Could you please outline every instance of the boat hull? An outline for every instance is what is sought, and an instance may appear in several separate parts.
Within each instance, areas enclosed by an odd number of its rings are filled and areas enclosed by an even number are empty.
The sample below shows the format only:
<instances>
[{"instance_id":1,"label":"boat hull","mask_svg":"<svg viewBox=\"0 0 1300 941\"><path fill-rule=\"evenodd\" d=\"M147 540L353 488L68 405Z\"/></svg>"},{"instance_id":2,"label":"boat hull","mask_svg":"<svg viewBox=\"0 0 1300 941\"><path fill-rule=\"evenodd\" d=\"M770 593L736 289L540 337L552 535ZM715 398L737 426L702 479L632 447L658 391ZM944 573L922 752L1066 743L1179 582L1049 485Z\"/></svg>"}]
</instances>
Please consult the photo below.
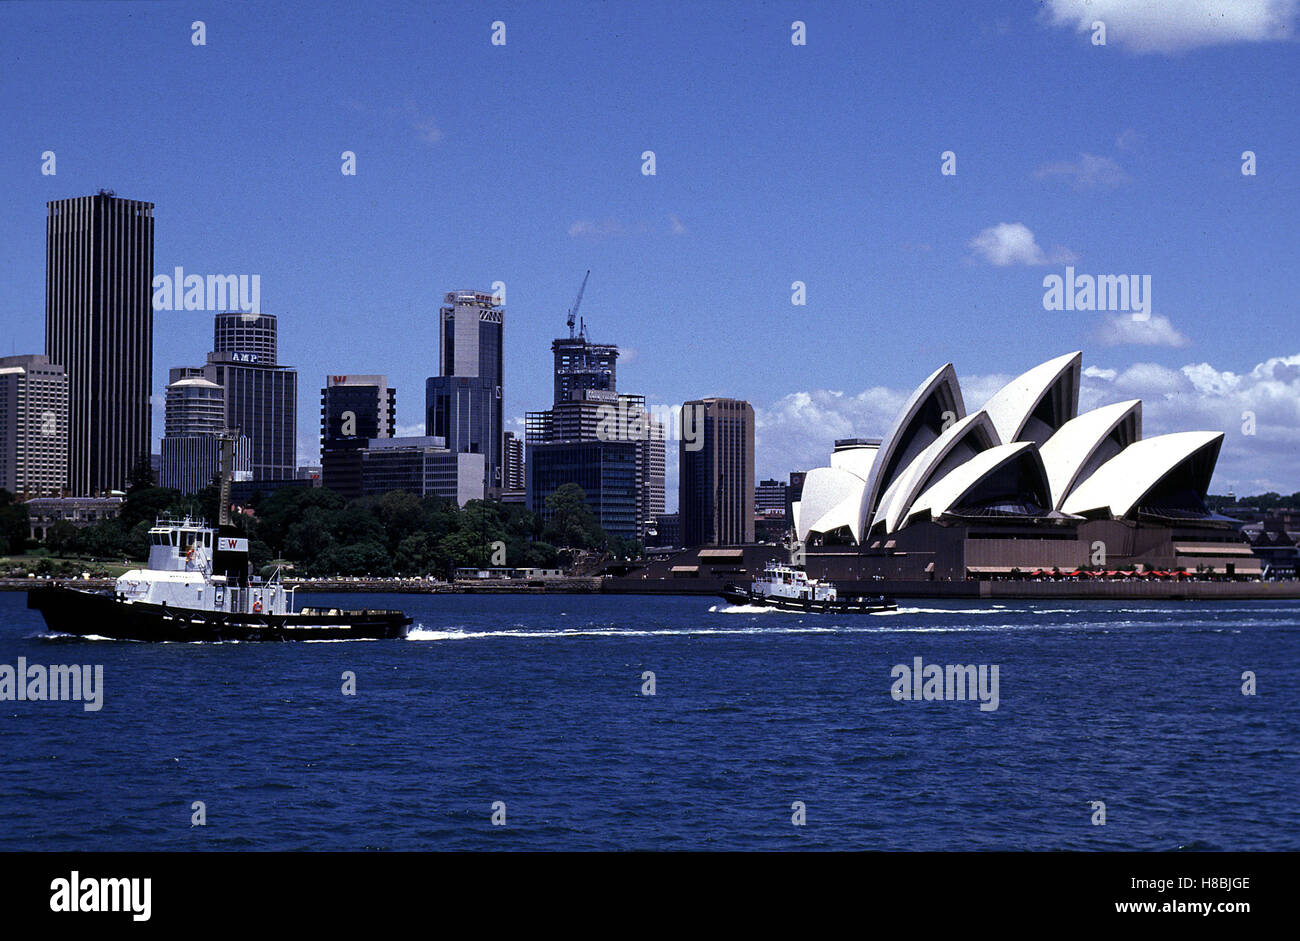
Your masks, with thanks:
<instances>
[{"instance_id":1,"label":"boat hull","mask_svg":"<svg viewBox=\"0 0 1300 941\"><path fill-rule=\"evenodd\" d=\"M236 614L177 608L140 602L123 602L106 593L50 585L28 591L27 607L41 612L49 632L86 636L92 635L121 640L189 642L202 641L274 641L352 639L394 639L404 637L413 619L399 611L379 610L344 611L335 609L326 612L308 608L296 614Z\"/></svg>"},{"instance_id":2,"label":"boat hull","mask_svg":"<svg viewBox=\"0 0 1300 941\"><path fill-rule=\"evenodd\" d=\"M809 613L874 613L897 610L897 603L886 596L841 598L834 601L785 598L773 595L765 595L731 585L726 585L720 595L730 603L740 605L754 605L782 610Z\"/></svg>"}]
</instances>

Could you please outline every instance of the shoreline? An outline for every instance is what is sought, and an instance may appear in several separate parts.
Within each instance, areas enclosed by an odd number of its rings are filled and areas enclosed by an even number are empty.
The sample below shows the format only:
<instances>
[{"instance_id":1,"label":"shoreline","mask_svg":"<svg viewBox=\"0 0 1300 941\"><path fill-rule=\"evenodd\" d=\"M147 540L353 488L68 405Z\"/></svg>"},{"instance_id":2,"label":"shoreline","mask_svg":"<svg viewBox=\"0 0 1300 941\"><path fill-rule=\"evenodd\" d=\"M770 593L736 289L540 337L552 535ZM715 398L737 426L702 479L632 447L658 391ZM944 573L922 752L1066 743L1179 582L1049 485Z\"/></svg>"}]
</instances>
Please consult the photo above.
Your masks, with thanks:
<instances>
[{"instance_id":1,"label":"shoreline","mask_svg":"<svg viewBox=\"0 0 1300 941\"><path fill-rule=\"evenodd\" d=\"M966 600L974 601L1005 600L1221 601L1256 600L1300 600L1300 581L1276 582L1187 581L1181 582L1040 582L971 580L960 582L925 582L899 581L847 582L840 585L842 591L853 594L885 594L897 599ZM646 579L626 577L568 577L528 581L486 580L482 582L388 582L383 580L310 582L285 581L285 585L301 593L440 594L571 594L719 596L723 583L716 579ZM114 579L7 579L0 579L0 591L25 591L53 583L90 589L112 588Z\"/></svg>"}]
</instances>

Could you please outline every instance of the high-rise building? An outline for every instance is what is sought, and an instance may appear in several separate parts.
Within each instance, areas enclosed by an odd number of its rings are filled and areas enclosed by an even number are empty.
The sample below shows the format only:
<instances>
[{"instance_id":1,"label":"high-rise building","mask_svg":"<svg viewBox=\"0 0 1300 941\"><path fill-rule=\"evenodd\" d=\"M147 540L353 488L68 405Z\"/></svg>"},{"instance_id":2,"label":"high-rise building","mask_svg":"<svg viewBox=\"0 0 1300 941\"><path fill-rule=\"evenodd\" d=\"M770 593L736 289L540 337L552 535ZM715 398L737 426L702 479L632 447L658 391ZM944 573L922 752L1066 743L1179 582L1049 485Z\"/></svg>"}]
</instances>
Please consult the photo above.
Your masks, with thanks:
<instances>
[{"instance_id":1,"label":"high-rise building","mask_svg":"<svg viewBox=\"0 0 1300 941\"><path fill-rule=\"evenodd\" d=\"M165 399L165 432L160 445L160 463L157 479L158 486L174 488L188 494L196 493L211 484L221 465L221 435L227 430L223 388L215 382L204 377L202 368L178 367L170 370ZM242 481L251 478L251 441L243 434L236 436L232 479Z\"/></svg>"},{"instance_id":2,"label":"high-rise building","mask_svg":"<svg viewBox=\"0 0 1300 941\"><path fill-rule=\"evenodd\" d=\"M554 392L553 399L555 403L567 402L574 398L573 393L587 390L612 392L616 390L616 365L619 352L617 346L591 343L586 337L584 332L578 336L555 339L552 344L554 363Z\"/></svg>"},{"instance_id":3,"label":"high-rise building","mask_svg":"<svg viewBox=\"0 0 1300 941\"><path fill-rule=\"evenodd\" d=\"M396 389L388 387L386 377L382 375L335 375L327 377L327 384L321 391L321 453L322 485L350 499L363 496L362 463L361 453L372 439L392 438L396 431Z\"/></svg>"},{"instance_id":4,"label":"high-rise building","mask_svg":"<svg viewBox=\"0 0 1300 941\"><path fill-rule=\"evenodd\" d=\"M75 495L90 495L124 489L133 468L150 459L153 316L151 302L154 265L154 203L117 198L111 191L101 190L95 195L50 201L47 205L46 356L66 369L68 384L68 490Z\"/></svg>"},{"instance_id":5,"label":"high-rise building","mask_svg":"<svg viewBox=\"0 0 1300 941\"><path fill-rule=\"evenodd\" d=\"M683 546L750 544L754 540L754 412L749 402L727 398L707 398L684 403L683 409L695 409L702 419L701 448L691 449L684 437L679 450L679 507Z\"/></svg>"},{"instance_id":6,"label":"high-rise building","mask_svg":"<svg viewBox=\"0 0 1300 941\"><path fill-rule=\"evenodd\" d=\"M552 516L545 499L566 484L573 483L582 488L586 502L607 534L629 540L638 538L637 513L637 443L628 441L588 440L529 444L526 471L529 508L546 521Z\"/></svg>"},{"instance_id":7,"label":"high-rise building","mask_svg":"<svg viewBox=\"0 0 1300 941\"><path fill-rule=\"evenodd\" d=\"M237 361L274 366L278 360L278 324L275 316L249 312L219 312L214 319L214 337L213 352L226 352L237 354Z\"/></svg>"},{"instance_id":8,"label":"high-rise building","mask_svg":"<svg viewBox=\"0 0 1300 941\"><path fill-rule=\"evenodd\" d=\"M423 436L419 437L393 437L372 439L366 448L358 452L362 460L362 495L378 495L399 490L421 496L435 496L454 501L462 508L468 501L483 498L484 455L480 453L450 451L439 437Z\"/></svg>"},{"instance_id":9,"label":"high-rise building","mask_svg":"<svg viewBox=\"0 0 1300 941\"><path fill-rule=\"evenodd\" d=\"M525 472L524 441L512 432L504 432L504 491L509 492L523 491L526 485Z\"/></svg>"},{"instance_id":10,"label":"high-rise building","mask_svg":"<svg viewBox=\"0 0 1300 941\"><path fill-rule=\"evenodd\" d=\"M217 314L214 323L214 351L208 355L202 376L220 385L224 392L226 427L250 438L251 475L253 480L289 480L295 478L297 463L297 372L278 363L276 316L270 314L227 312Z\"/></svg>"},{"instance_id":11,"label":"high-rise building","mask_svg":"<svg viewBox=\"0 0 1300 941\"><path fill-rule=\"evenodd\" d=\"M68 484L68 382L65 370L42 355L0 357L0 488L24 500L37 497L61 496Z\"/></svg>"},{"instance_id":12,"label":"high-rise building","mask_svg":"<svg viewBox=\"0 0 1300 941\"><path fill-rule=\"evenodd\" d=\"M776 516L785 517L789 486L787 483L774 479L759 481L755 489L755 513L761 516Z\"/></svg>"},{"instance_id":13,"label":"high-rise building","mask_svg":"<svg viewBox=\"0 0 1300 941\"><path fill-rule=\"evenodd\" d=\"M426 434L444 438L450 450L461 453L482 453L485 460L485 493L497 495L504 487L503 366L503 334L504 308L493 294L469 291L447 292L440 313L440 374L426 381Z\"/></svg>"},{"instance_id":14,"label":"high-rise building","mask_svg":"<svg viewBox=\"0 0 1300 941\"><path fill-rule=\"evenodd\" d=\"M545 499L564 483L576 483L583 488L588 504L607 533L629 539L645 540L648 521L664 511L665 431L646 409L644 396L617 393L616 380L617 347L588 341L584 331L578 335L553 340L554 398L551 409L525 414L527 505L544 519L548 516ZM628 454L632 457L629 477Z\"/></svg>"}]
</instances>

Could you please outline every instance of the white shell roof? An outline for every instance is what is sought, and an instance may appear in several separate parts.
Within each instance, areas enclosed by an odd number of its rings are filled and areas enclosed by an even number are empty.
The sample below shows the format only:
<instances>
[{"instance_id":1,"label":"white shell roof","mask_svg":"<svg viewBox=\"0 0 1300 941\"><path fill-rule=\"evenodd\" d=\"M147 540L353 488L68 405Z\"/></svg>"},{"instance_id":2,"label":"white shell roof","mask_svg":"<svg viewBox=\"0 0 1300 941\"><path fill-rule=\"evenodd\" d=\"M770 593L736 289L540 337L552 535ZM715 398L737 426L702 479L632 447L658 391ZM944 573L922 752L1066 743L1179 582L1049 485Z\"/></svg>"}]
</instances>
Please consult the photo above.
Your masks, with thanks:
<instances>
[{"instance_id":1,"label":"white shell roof","mask_svg":"<svg viewBox=\"0 0 1300 941\"><path fill-rule=\"evenodd\" d=\"M1082 352L1073 352L1042 363L1009 382L989 399L984 408L992 420L1001 441L1008 443L1017 441L1036 408L1059 382L1070 383L1066 390L1068 418L1074 418L1077 408Z\"/></svg>"},{"instance_id":2,"label":"white shell roof","mask_svg":"<svg viewBox=\"0 0 1300 941\"><path fill-rule=\"evenodd\" d=\"M1034 442L1017 442L997 446L980 453L948 474L924 492L908 510L907 518L929 515L934 518L939 518L983 480L1009 462L1020 459L1025 453L1037 455Z\"/></svg>"},{"instance_id":3,"label":"white shell roof","mask_svg":"<svg viewBox=\"0 0 1300 941\"><path fill-rule=\"evenodd\" d=\"M1067 497L1062 507L1063 513L1081 514L1106 509L1113 518L1124 517L1163 479L1202 449L1220 444L1224 436L1222 432L1193 431L1167 434L1135 442L1103 465Z\"/></svg>"},{"instance_id":4,"label":"white shell roof","mask_svg":"<svg viewBox=\"0 0 1300 941\"><path fill-rule=\"evenodd\" d=\"M1068 496L1083 480L1079 478L1097 450L1110 434L1131 416L1135 424L1133 442L1141 438L1142 402L1136 399L1104 406L1085 413L1064 424L1048 441L1038 447L1048 475L1054 509L1060 509Z\"/></svg>"},{"instance_id":5,"label":"white shell roof","mask_svg":"<svg viewBox=\"0 0 1300 941\"><path fill-rule=\"evenodd\" d=\"M904 406L889 433L884 439L874 462L871 481L864 495L859 528L863 526L874 510L880 495L892 481L883 478L896 454L906 454L915 443L907 438L911 427L930 399L946 390L952 395L957 420L965 417L965 405L953 365L948 363L938 369L916 388ZM903 467L894 470L895 476Z\"/></svg>"},{"instance_id":6,"label":"white shell roof","mask_svg":"<svg viewBox=\"0 0 1300 941\"><path fill-rule=\"evenodd\" d=\"M893 481L882 496L870 527L883 523L888 533L892 533L900 526L909 507L945 459L961 442L969 437L979 438L978 432L982 430L993 447L1002 443L987 412L979 410L954 423L908 465Z\"/></svg>"},{"instance_id":7,"label":"white shell roof","mask_svg":"<svg viewBox=\"0 0 1300 941\"><path fill-rule=\"evenodd\" d=\"M826 533L843 526L849 527L855 541L860 541L862 534L862 517L860 511L862 495L868 483L861 478L840 468L823 467L810 470L805 477L800 501L796 504L795 523L797 537L804 542L810 532Z\"/></svg>"},{"instance_id":8,"label":"white shell roof","mask_svg":"<svg viewBox=\"0 0 1300 941\"><path fill-rule=\"evenodd\" d=\"M851 473L860 478L865 482L869 480L874 461L878 453L878 447L865 445L860 447L847 448L831 453L831 467Z\"/></svg>"}]
</instances>

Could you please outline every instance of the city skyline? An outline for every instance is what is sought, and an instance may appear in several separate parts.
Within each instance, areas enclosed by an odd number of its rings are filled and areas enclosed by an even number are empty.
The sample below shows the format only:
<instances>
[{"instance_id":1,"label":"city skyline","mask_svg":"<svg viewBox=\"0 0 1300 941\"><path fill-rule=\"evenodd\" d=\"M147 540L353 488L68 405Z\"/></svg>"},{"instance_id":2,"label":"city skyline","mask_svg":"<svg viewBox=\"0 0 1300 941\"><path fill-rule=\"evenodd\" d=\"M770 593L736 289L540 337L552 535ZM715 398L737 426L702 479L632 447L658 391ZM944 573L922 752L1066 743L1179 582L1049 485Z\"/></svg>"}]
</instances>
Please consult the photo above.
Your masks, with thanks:
<instances>
[{"instance_id":1,"label":"city skyline","mask_svg":"<svg viewBox=\"0 0 1300 941\"><path fill-rule=\"evenodd\" d=\"M1010 3L889 11L734 7L744 18L689 10L628 34L633 13L575 4L559 18L510 4L493 14L453 5L434 20L413 4L382 4L383 28L288 4L264 11L221 5L127 23L132 6L3 9L12 88L40 90L53 107L20 114L0 157L11 195L3 246L12 353L40 352L43 203L109 188L158 206L155 270L260 275L264 311L279 315L286 360L302 372L297 413L312 416L319 381L331 373L385 373L402 394L398 434L419 434L418 384L437 372L437 305L445 290L505 282L512 319L506 338L505 428L520 433L523 414L547 401L550 375L541 349L559 333L584 269L593 269L583 308L594 340L619 342L627 381L658 405L723 394L756 406L756 477L781 477L819 462L834 438L884 434L907 393L934 361L952 361L974 400L1061 347L1084 350L1081 408L1141 397L1152 433L1204 427L1228 432L1212 490L1291 492L1300 413L1300 358L1291 325L1296 291L1287 247L1296 242L1296 62L1289 34L1232 23L1199 31L1177 16L1139 23L1108 4L1109 43L1097 48L1065 3ZM1047 310L1043 279L1072 271L1092 276L1135 274L1150 278L1148 321L1110 312ZM196 359L211 311L155 314L153 444L161 437L166 368ZM429 73L428 44L444 39L500 58L492 79ZM104 34L149 58L166 81L71 56L83 36ZM213 155L212 131L252 93L249 127L272 127ZM120 133L158 108L194 119L168 125L166 148ZM328 47L340 65L308 90L292 78ZM304 40L266 70L273 35L289 22ZM1080 83L1126 108L1078 110ZM317 451L314 421L299 422L299 465ZM579 110L565 96L580 74L592 100ZM509 24L507 46L489 44L492 19ZM205 15L207 46L191 45L190 23ZM807 47L790 44L792 20L807 20ZM386 49L372 74L361 70L365 48ZM1000 331L1018 341L1012 356L988 339ZM357 176L340 174L341 152L356 153ZM817 65L853 51L853 70ZM41 175L43 152L57 154L57 175ZM656 175L641 175L645 150L656 152ZM876 90L867 102L845 92L866 82ZM805 284L807 305L791 304L794 281ZM1242 174L1244 151L1257 156L1257 175ZM1018 61L1015 80L987 61ZM955 153L956 176L940 174L946 151ZM493 129L478 146L483 114Z\"/></svg>"}]
</instances>

